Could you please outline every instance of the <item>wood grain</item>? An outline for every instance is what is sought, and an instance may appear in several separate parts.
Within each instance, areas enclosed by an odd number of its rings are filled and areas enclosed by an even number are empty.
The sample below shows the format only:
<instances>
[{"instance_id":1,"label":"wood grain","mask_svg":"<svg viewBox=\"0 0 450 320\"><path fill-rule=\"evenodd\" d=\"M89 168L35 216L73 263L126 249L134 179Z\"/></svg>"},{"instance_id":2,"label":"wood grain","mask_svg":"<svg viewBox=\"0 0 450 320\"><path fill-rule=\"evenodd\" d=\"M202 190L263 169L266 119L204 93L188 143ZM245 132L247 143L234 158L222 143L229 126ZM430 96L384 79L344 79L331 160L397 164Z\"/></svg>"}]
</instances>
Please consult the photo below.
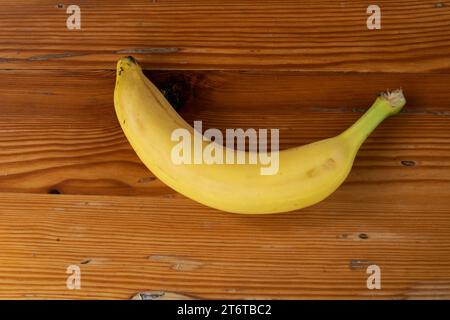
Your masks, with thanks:
<instances>
[{"instance_id":1,"label":"wood grain","mask_svg":"<svg viewBox=\"0 0 450 320\"><path fill-rule=\"evenodd\" d=\"M347 183L422 183L426 181L450 183L450 139L450 118L446 100L449 75L432 75L388 76L381 74L360 75L306 74L279 72L192 71L187 73L175 72L149 72L149 76L171 96L179 97L178 112L190 122L202 120L205 128L279 128L281 148L290 147L329 137L339 133L356 120L373 101L375 93L384 88L403 86L408 98L408 104L403 113L384 122L362 147ZM2 99L2 113L0 117L0 191L9 192L117 195L150 195L173 194L171 190L158 181L141 163L127 142L117 122L112 101L114 78L113 72L105 71L79 72L35 71L1 71L0 76L0 95ZM414 167L406 167L401 161L413 161Z\"/></svg>"},{"instance_id":2,"label":"wood grain","mask_svg":"<svg viewBox=\"0 0 450 320\"><path fill-rule=\"evenodd\" d=\"M253 217L227 214L203 207L189 200L160 197L141 197L36 195L0 194L2 206L0 218L0 284L0 298L130 298L138 292L151 291L173 292L199 298L234 298L238 299L269 298L449 298L450 257L448 253L450 245L450 225L448 217L448 187L446 202L426 196L438 190L426 190L420 199L419 193L409 201L355 201L352 195L356 189L348 185L343 187L346 197L336 196L314 207L296 213L273 216ZM382 290L367 290L366 285L366 269L369 264L378 264L382 271ZM81 268L81 290L67 290L66 285L66 268L73 263ZM389 198L390 186L383 190Z\"/></svg>"},{"instance_id":3,"label":"wood grain","mask_svg":"<svg viewBox=\"0 0 450 320\"><path fill-rule=\"evenodd\" d=\"M231 215L207 208L177 194L155 179L139 161L129 146L116 122L112 102L114 75L111 71L72 72L62 71L2 71L0 78L1 109L0 122L0 298L34 298L130 299L140 292L160 292L198 298L270 299L285 298L393 298L397 299L450 298L450 232L449 115L446 109L446 85L449 75L436 75L330 74L254 71L148 72L155 83L179 98L178 110L188 120L203 119L207 127L276 126L281 128L282 146L287 147L336 134L355 120L373 99L372 90L401 85L411 93L405 112L383 123L363 146L349 179L327 200L313 207L293 213L266 217ZM382 272L382 290L374 291L366 289L366 267L371 264L380 265ZM66 269L70 264L81 267L81 290L66 289Z\"/></svg>"},{"instance_id":4,"label":"wood grain","mask_svg":"<svg viewBox=\"0 0 450 320\"><path fill-rule=\"evenodd\" d=\"M367 1L189 1L185 0L77 1L82 13L82 31L66 30L66 4L48 0L6 1L0 12L0 298L89 298L127 299L157 292L162 297L258 299L298 298L413 299L450 298L450 104L450 2L412 0L378 1L382 14L382 30L366 30ZM329 198L315 206L288 214L269 216L248 216L228 214L204 207L174 192L156 179L139 161L120 129L113 109L114 67L119 56L135 55L147 70L147 75L162 89L186 121L203 120L203 128L279 128L282 149L339 134L365 111L380 90L403 87L409 103L399 115L385 121L362 146L348 180ZM368 290L366 269L371 263L381 267L382 290ZM81 290L68 290L66 284L68 265L78 265L81 270Z\"/></svg>"},{"instance_id":5,"label":"wood grain","mask_svg":"<svg viewBox=\"0 0 450 320\"><path fill-rule=\"evenodd\" d=\"M163 69L264 69L379 72L448 72L450 68L450 4L446 1L426 0L377 1L382 13L381 30L368 30L366 25L368 1L236 1L214 1L160 0L156 1L138 0L125 2L117 0L89 1L76 1L81 9L81 30L67 30L66 25L66 5L49 0L20 1L3 1L0 16L0 68L5 69L113 69L119 56L131 54L138 56L147 68Z\"/></svg>"}]
</instances>

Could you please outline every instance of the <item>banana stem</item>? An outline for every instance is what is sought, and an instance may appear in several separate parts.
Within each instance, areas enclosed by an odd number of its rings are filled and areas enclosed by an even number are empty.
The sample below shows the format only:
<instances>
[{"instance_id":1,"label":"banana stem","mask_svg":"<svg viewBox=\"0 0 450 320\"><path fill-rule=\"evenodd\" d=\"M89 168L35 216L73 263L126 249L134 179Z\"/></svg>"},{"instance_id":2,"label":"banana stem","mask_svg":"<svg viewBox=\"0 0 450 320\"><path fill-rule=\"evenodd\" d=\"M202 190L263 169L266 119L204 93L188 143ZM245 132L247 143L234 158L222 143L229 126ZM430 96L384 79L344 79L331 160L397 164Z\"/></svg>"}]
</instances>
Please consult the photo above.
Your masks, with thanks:
<instances>
[{"instance_id":1,"label":"banana stem","mask_svg":"<svg viewBox=\"0 0 450 320\"><path fill-rule=\"evenodd\" d=\"M390 92L389 91L381 93L370 108L364 113L365 114L349 128L340 135L355 144L358 149L361 145L378 125L385 119L390 116L398 113L406 103L405 98L401 89Z\"/></svg>"}]
</instances>

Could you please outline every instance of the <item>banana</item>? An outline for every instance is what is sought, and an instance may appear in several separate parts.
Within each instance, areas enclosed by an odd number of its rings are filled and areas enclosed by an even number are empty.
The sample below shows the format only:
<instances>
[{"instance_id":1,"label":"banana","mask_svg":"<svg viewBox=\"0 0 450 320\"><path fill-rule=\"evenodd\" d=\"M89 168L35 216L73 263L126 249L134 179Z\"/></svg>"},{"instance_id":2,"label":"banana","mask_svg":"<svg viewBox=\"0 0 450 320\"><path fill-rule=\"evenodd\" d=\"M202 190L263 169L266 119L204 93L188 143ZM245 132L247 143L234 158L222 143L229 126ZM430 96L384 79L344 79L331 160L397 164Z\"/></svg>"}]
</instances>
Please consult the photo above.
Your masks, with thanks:
<instances>
[{"instance_id":1,"label":"banana","mask_svg":"<svg viewBox=\"0 0 450 320\"><path fill-rule=\"evenodd\" d=\"M255 214L263 214L287 212L310 206L326 198L343 183L350 171L357 152L370 133L387 117L398 113L406 102L401 90L381 93L366 113L349 128L337 136L294 148L278 151L279 169L277 173L272 175L261 175L261 164L175 164L170 157L176 142L171 139L172 132L179 128L184 128L194 135L194 129L178 115L161 93L145 76L135 59L130 56L118 60L114 101L117 117L128 140L143 163L163 182L181 194L207 206L232 213ZM246 158L250 156L249 152L237 151L245 153Z\"/></svg>"}]
</instances>

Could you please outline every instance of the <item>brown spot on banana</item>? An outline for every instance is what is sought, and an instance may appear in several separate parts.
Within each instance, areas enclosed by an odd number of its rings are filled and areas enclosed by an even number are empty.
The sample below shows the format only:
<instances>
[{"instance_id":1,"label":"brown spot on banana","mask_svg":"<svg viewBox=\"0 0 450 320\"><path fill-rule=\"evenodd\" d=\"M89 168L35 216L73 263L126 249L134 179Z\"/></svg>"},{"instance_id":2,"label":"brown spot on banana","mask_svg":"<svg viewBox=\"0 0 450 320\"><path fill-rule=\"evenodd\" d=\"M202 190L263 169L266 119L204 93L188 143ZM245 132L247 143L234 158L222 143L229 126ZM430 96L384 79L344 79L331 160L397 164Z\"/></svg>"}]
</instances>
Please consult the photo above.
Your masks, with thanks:
<instances>
[{"instance_id":1,"label":"brown spot on banana","mask_svg":"<svg viewBox=\"0 0 450 320\"><path fill-rule=\"evenodd\" d=\"M325 171L326 170L331 170L337 167L337 161L332 158L328 158L322 165L314 167L306 172L306 175L310 178L316 177L316 176L320 175L320 173Z\"/></svg>"},{"instance_id":2,"label":"brown spot on banana","mask_svg":"<svg viewBox=\"0 0 450 320\"><path fill-rule=\"evenodd\" d=\"M328 158L322 166L325 169L332 169L336 168L337 163L336 162L333 158Z\"/></svg>"},{"instance_id":3,"label":"brown spot on banana","mask_svg":"<svg viewBox=\"0 0 450 320\"><path fill-rule=\"evenodd\" d=\"M313 168L307 171L307 176L310 178L312 178L316 176L320 173L320 170L316 167Z\"/></svg>"}]
</instances>

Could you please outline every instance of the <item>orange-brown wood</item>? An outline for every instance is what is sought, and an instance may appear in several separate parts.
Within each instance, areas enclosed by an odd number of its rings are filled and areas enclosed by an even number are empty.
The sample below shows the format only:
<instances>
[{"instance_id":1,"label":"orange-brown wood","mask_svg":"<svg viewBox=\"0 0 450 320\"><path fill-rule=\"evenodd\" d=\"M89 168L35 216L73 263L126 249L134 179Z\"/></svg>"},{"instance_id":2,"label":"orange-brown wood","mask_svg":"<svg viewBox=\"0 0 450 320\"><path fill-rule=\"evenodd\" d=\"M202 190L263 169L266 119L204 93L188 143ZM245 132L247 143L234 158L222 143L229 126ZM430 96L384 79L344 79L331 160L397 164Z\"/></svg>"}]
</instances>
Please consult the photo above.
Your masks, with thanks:
<instances>
[{"instance_id":1,"label":"orange-brown wood","mask_svg":"<svg viewBox=\"0 0 450 320\"><path fill-rule=\"evenodd\" d=\"M362 147L348 182L415 181L419 178L449 182L450 172L444 168L449 163L450 115L447 110L446 96L450 75L389 75L377 74L365 75L303 74L279 72L210 72L148 72L149 76L177 103L180 114L191 123L195 120L202 120L205 128L231 128L242 127L279 128L281 148L290 147L333 136L341 132L360 116L373 101L376 92L385 88L403 85L409 104L400 115L387 120L374 133ZM154 177L141 163L127 142L116 119L112 100L114 81L114 71L76 72L34 71L1 71L0 76L0 91L3 113L0 117L0 190L6 192L26 192L39 193L56 192L77 194L148 195L174 193ZM401 164L405 161L415 161L416 166L410 168Z\"/></svg>"},{"instance_id":2,"label":"orange-brown wood","mask_svg":"<svg viewBox=\"0 0 450 320\"><path fill-rule=\"evenodd\" d=\"M65 28L66 4L42 0L38 1L3 1L0 16L0 298L234 298L238 299L317 298L450 298L450 58L450 5L446 2L401 0L377 2L382 10L382 30L366 29L367 3L363 1L116 1L77 1L81 8L82 31L70 31ZM228 214L202 206L172 191L143 166L126 140L116 120L113 103L116 58L133 53L147 70L146 74L162 89L186 121L202 120L204 128L279 128L282 149L336 135L360 117L380 90L403 87L409 103L400 114L383 122L362 146L349 178L332 196L317 205L297 212L272 216L248 216ZM366 268L373 263L381 267L381 290L368 290ZM74 264L81 268L81 290L66 289L67 267Z\"/></svg>"},{"instance_id":3,"label":"orange-brown wood","mask_svg":"<svg viewBox=\"0 0 450 320\"><path fill-rule=\"evenodd\" d=\"M450 274L448 200L442 202L442 196L448 196L448 189L428 186L396 184L399 197L394 198L395 185L390 184L344 186L336 196L316 206L297 213L258 217L227 214L206 208L189 200L180 198L52 195L38 195L0 194L2 206L0 218L0 270L1 274L0 297L15 298L130 298L139 292L152 291L174 292L201 298L381 298L450 298L449 285ZM368 290L366 268L372 264L380 265L382 272L382 290ZM81 271L81 290L66 289L67 266L77 264ZM405 202L403 189L409 188L411 192ZM387 197L378 198L383 191ZM421 192L413 191L418 187Z\"/></svg>"},{"instance_id":4,"label":"orange-brown wood","mask_svg":"<svg viewBox=\"0 0 450 320\"><path fill-rule=\"evenodd\" d=\"M368 30L366 21L369 16L366 12L369 2L363 1L237 1L140 0L128 1L111 0L93 1L78 1L81 11L81 30L68 30L66 26L67 6L51 0L28 1L3 1L0 16L0 68L31 68L112 69L119 56L131 54L138 56L146 67L161 69L206 69L237 69L260 68L300 70L417 72L427 71L440 72L450 70L450 5L444 1L426 0L376 1L382 10L381 30Z\"/></svg>"},{"instance_id":5,"label":"orange-brown wood","mask_svg":"<svg viewBox=\"0 0 450 320\"><path fill-rule=\"evenodd\" d=\"M297 145L336 134L353 122L373 99L373 90L403 84L406 92L411 92L409 103L404 112L382 124L362 147L348 180L330 198L316 206L293 213L270 217L254 217L226 214L207 208L177 194L157 180L140 162L128 144L117 123L112 104L114 72L1 71L0 86L3 112L0 116L0 247L1 298L130 298L140 292L153 291L172 292L197 298L371 298L375 297L422 298L449 297L450 255L448 255L450 223L450 151L448 147L450 118L446 109L446 84L448 75L364 75L304 74L280 72L148 72L149 76L172 97L179 97L178 110L187 120L203 119L206 127L280 127L282 147ZM370 263L382 267L382 291L371 291L366 288L366 268ZM68 290L65 286L66 268L71 264L79 265L82 272L82 290Z\"/></svg>"}]
</instances>

